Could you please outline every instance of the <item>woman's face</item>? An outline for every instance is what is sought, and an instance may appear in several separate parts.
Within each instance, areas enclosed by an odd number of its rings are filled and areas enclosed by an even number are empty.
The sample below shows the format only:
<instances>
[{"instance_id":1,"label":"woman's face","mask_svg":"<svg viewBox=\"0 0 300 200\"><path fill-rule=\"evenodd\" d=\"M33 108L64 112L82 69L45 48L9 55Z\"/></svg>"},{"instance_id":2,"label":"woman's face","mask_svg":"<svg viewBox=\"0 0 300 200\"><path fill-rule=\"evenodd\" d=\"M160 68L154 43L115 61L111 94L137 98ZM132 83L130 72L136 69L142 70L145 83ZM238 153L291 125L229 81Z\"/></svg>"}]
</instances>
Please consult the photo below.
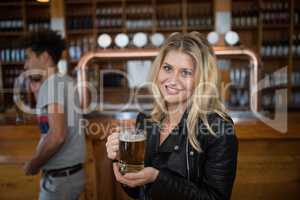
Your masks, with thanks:
<instances>
[{"instance_id":1,"label":"woman's face","mask_svg":"<svg viewBox=\"0 0 300 200\"><path fill-rule=\"evenodd\" d=\"M173 50L173 51L168 52L163 61L158 75L158 85L161 93L167 105L171 105L185 103L192 95L194 90L195 74L195 67L193 63L192 57L182 52Z\"/></svg>"}]
</instances>

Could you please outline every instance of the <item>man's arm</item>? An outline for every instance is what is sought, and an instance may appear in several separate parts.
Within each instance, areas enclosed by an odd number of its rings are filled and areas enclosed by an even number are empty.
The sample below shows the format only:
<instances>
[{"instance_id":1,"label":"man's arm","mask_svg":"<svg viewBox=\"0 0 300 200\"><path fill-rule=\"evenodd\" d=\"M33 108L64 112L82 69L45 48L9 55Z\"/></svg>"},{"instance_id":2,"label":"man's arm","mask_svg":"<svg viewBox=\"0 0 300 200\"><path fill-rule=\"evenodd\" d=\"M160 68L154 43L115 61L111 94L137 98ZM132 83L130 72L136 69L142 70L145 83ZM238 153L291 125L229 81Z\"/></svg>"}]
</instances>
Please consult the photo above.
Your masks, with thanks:
<instances>
[{"instance_id":1,"label":"man's arm","mask_svg":"<svg viewBox=\"0 0 300 200\"><path fill-rule=\"evenodd\" d=\"M65 125L65 122L63 106L59 104L55 103L53 104L49 104L48 107L48 116L49 130L43 141L35 153L32 159L25 165L24 170L27 176L28 175L33 175L38 173L40 169L61 147L65 140L67 133Z\"/></svg>"}]
</instances>

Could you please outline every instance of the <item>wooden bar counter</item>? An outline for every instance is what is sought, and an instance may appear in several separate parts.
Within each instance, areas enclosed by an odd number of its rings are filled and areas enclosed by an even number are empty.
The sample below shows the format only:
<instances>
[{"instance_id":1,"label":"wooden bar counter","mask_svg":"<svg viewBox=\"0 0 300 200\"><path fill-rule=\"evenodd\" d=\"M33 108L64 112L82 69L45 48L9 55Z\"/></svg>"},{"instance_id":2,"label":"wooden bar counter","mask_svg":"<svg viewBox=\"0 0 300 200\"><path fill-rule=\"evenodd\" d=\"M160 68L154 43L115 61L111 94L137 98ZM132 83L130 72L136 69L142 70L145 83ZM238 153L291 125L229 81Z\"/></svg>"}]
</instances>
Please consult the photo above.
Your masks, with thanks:
<instances>
[{"instance_id":1,"label":"wooden bar counter","mask_svg":"<svg viewBox=\"0 0 300 200\"><path fill-rule=\"evenodd\" d=\"M249 119L242 121L236 123L236 132L239 139L239 149L238 168L236 180L232 196L232 200L286 200L300 200L300 125L299 121L300 113L288 113L288 133L282 134L267 126L257 119ZM39 176L29 177L24 176L22 168L25 161L29 159L37 144L40 135L38 128L35 124L34 120L30 120L23 124L14 124L14 117L2 117L0 121L0 200L13 200L22 199L26 200L37 199L39 187ZM107 131L112 125L118 123L118 120L102 116L95 116L87 118L89 125L87 129L87 150L88 154L85 169L87 173L87 180L86 189L80 199L91 200L129 199L116 182L114 178L111 165L111 161L106 158L106 151L105 146Z\"/></svg>"}]
</instances>

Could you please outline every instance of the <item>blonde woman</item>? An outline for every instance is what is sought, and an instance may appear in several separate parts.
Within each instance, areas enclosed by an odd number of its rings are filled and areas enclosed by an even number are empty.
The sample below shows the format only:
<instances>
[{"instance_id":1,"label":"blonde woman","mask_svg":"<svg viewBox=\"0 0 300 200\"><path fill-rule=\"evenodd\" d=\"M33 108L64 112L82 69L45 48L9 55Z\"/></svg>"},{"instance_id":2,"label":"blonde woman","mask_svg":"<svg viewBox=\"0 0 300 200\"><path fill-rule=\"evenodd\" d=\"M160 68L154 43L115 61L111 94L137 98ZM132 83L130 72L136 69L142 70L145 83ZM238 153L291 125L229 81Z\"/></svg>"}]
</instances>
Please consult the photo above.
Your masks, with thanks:
<instances>
[{"instance_id":1,"label":"blonde woman","mask_svg":"<svg viewBox=\"0 0 300 200\"><path fill-rule=\"evenodd\" d=\"M214 53L205 39L197 32L177 33L171 35L162 47L152 66L151 76L152 90L155 101L153 109L150 116L140 113L137 118L137 128L147 130L145 162L145 168L137 173L120 174L118 164L114 162L113 167L116 180L122 184L125 191L130 197L138 199L170 199L187 200L191 199L208 200L226 200L230 198L236 172L238 143L234 131L233 123L224 110L218 96L218 70ZM115 132L109 136L106 144L108 157L114 161L118 158L119 139L118 141L119 132Z\"/></svg>"}]
</instances>

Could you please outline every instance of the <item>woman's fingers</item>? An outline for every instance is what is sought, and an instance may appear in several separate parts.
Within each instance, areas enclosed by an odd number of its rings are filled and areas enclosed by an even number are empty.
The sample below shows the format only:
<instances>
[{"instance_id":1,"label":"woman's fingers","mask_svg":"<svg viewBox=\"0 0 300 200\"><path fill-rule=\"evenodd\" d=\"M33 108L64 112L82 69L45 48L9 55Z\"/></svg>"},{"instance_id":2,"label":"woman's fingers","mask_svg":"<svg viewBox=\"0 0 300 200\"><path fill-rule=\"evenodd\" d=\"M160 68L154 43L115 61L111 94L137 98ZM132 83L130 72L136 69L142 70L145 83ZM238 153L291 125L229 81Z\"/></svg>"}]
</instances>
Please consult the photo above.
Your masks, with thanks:
<instances>
[{"instance_id":1,"label":"woman's fingers","mask_svg":"<svg viewBox=\"0 0 300 200\"><path fill-rule=\"evenodd\" d=\"M143 185L144 181L144 179L128 180L130 179L124 178L126 177L122 175L119 171L119 167L118 163L113 163L113 170L117 181L130 187L136 187L142 185Z\"/></svg>"},{"instance_id":2,"label":"woman's fingers","mask_svg":"<svg viewBox=\"0 0 300 200\"><path fill-rule=\"evenodd\" d=\"M118 163L113 163L113 170L117 181L121 183L126 184L125 181L125 180L122 175L119 171L119 167Z\"/></svg>"},{"instance_id":3,"label":"woman's fingers","mask_svg":"<svg viewBox=\"0 0 300 200\"><path fill-rule=\"evenodd\" d=\"M119 150L119 145L118 144L116 145L111 145L110 148L111 151L116 152Z\"/></svg>"},{"instance_id":4,"label":"woman's fingers","mask_svg":"<svg viewBox=\"0 0 300 200\"><path fill-rule=\"evenodd\" d=\"M107 138L107 140L106 145L107 155L109 159L115 160L117 157L118 152L119 148L119 133L117 132L113 133Z\"/></svg>"},{"instance_id":5,"label":"woman's fingers","mask_svg":"<svg viewBox=\"0 0 300 200\"><path fill-rule=\"evenodd\" d=\"M145 175L143 171L138 171L140 172L132 173L126 173L124 176L124 178L129 180L144 179L145 177Z\"/></svg>"}]
</instances>

